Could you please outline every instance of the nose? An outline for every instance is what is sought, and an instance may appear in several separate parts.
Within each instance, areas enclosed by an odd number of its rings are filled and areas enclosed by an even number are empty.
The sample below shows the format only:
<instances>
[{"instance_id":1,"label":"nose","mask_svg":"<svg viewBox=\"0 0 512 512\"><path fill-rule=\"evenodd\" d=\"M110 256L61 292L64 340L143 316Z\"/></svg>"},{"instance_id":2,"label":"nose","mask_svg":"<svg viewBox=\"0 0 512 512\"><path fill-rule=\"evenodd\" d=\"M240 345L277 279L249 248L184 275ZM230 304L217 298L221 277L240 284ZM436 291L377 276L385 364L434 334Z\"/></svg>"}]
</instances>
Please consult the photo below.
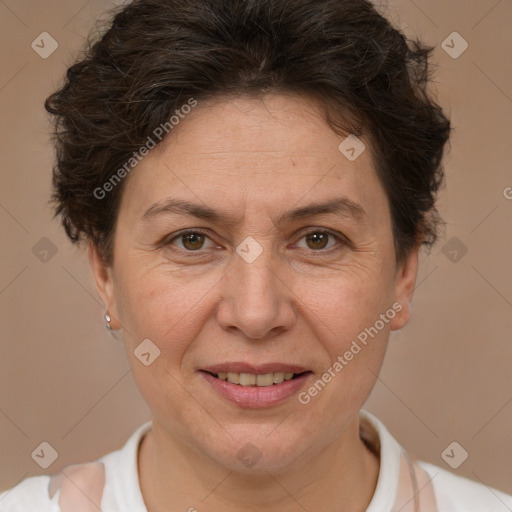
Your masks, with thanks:
<instances>
[{"instance_id":1,"label":"nose","mask_svg":"<svg viewBox=\"0 0 512 512\"><path fill-rule=\"evenodd\" d=\"M294 295L291 289L291 284L282 271L278 269L269 251L265 251L254 261L249 263L236 254L232 267L223 281L222 300L218 307L217 314L218 321L221 327L229 331L242 333L246 338L261 340L275 337L290 329L296 320L296 311L294 305Z\"/></svg>"}]
</instances>

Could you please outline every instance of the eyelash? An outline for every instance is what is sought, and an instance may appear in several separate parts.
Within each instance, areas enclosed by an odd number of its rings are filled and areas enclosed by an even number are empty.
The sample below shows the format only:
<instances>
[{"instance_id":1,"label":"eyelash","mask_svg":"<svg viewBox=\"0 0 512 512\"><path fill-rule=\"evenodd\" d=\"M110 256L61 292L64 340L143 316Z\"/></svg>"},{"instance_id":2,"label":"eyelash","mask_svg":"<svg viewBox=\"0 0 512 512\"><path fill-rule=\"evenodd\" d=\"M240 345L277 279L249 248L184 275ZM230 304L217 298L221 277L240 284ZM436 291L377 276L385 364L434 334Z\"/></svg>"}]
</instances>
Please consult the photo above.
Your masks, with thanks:
<instances>
[{"instance_id":1,"label":"eyelash","mask_svg":"<svg viewBox=\"0 0 512 512\"><path fill-rule=\"evenodd\" d=\"M166 247L169 246L173 246L173 242L176 240L191 234L200 234L205 236L211 240L211 238L208 233L199 228L195 229L188 229L172 234L172 238L167 237L162 243L161 245ZM316 228L302 234L302 236L298 239L301 240L311 234L318 234L329 235L334 238L343 246L350 246L351 244L347 238L341 235L333 233L332 231L320 228ZM178 248L172 249L182 252L187 253L187 256L204 256L204 250L200 249L193 251L177 247ZM309 250L314 253L328 254L335 250L340 249L334 246L327 249Z\"/></svg>"}]
</instances>

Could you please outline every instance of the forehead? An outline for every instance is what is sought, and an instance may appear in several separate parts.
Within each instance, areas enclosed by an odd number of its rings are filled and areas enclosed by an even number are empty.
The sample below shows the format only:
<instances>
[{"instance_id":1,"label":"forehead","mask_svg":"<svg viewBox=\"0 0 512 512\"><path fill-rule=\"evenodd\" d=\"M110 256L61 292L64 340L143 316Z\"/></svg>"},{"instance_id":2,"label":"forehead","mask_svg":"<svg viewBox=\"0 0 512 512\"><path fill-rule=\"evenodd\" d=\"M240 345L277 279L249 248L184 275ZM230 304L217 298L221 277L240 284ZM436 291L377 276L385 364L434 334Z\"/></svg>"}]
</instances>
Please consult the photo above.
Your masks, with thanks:
<instances>
[{"instance_id":1,"label":"forehead","mask_svg":"<svg viewBox=\"0 0 512 512\"><path fill-rule=\"evenodd\" d=\"M322 116L322 108L318 101L310 97L288 94L280 94L272 93L259 98L247 97L219 97L197 105L175 128L167 139L157 147L153 156L166 158L166 150L172 145L172 151L188 160L197 161L204 157L213 160L230 160L234 161L238 158L252 158L252 166L258 166L260 155L268 159L287 158L295 163L294 155L303 159L310 158L317 162L323 156L331 161L339 156L339 144L350 134L340 135L333 132ZM369 152L361 162L363 166L371 161ZM360 140L368 145L366 138L361 135Z\"/></svg>"},{"instance_id":2,"label":"forehead","mask_svg":"<svg viewBox=\"0 0 512 512\"><path fill-rule=\"evenodd\" d=\"M321 106L310 99L292 95L269 94L261 98L243 98L219 99L199 104L175 126L170 135L141 161L129 177L124 195L128 196L130 208L142 216L147 207L170 196L218 205L227 199L232 207L237 204L237 200L246 207L252 203L257 209L265 199L277 208L285 201L297 202L301 199L315 201L342 194L367 207L383 193L375 172L368 140L364 137L349 140L351 147L356 143L357 158L351 160L340 148L347 136L334 133L322 116ZM250 198L259 198L251 203Z\"/></svg>"}]
</instances>

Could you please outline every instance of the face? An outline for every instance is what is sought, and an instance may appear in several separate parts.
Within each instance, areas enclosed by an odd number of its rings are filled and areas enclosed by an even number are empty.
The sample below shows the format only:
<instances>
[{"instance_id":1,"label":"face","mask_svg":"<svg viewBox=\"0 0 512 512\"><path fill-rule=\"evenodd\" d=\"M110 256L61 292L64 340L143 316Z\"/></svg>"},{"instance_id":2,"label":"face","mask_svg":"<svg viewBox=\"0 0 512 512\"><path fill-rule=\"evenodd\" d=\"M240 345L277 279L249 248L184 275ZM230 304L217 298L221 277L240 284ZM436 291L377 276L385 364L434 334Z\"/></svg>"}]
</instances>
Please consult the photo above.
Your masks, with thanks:
<instances>
[{"instance_id":1,"label":"face","mask_svg":"<svg viewBox=\"0 0 512 512\"><path fill-rule=\"evenodd\" d=\"M177 442L231 469L241 469L240 455L250 441L263 456L257 468L275 471L321 451L353 423L373 386L385 354L389 332L406 324L416 275L417 251L413 251L403 265L396 266L389 204L373 165L368 139L360 138L367 150L351 161L338 148L345 137L335 134L322 119L318 105L299 96L268 95L261 99L226 99L199 105L131 172L125 184L115 231L113 266L105 269L92 245L89 254L100 297L113 318L112 327L121 329L137 387L153 413L153 427ZM144 364L133 353L148 352Z\"/></svg>"}]
</instances>

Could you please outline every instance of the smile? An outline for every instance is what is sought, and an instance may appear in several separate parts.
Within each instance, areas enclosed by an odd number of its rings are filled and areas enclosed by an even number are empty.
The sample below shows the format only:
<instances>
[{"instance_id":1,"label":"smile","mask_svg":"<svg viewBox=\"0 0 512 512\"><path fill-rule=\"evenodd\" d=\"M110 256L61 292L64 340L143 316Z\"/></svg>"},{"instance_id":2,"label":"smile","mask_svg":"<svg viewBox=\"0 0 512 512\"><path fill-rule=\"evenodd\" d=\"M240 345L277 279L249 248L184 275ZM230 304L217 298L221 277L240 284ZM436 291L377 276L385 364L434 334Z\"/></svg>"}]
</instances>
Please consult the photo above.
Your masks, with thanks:
<instances>
[{"instance_id":1,"label":"smile","mask_svg":"<svg viewBox=\"0 0 512 512\"><path fill-rule=\"evenodd\" d=\"M285 365L268 364L256 367L241 363L219 365L201 370L201 374L216 394L240 407L255 408L268 407L280 404L297 393L304 387L306 382L313 373L301 367Z\"/></svg>"},{"instance_id":2,"label":"smile","mask_svg":"<svg viewBox=\"0 0 512 512\"><path fill-rule=\"evenodd\" d=\"M228 372L220 372L215 375L219 379L234 384L244 386L252 386L265 387L270 386L291 380L298 375L292 372L279 372L259 374Z\"/></svg>"}]
</instances>

